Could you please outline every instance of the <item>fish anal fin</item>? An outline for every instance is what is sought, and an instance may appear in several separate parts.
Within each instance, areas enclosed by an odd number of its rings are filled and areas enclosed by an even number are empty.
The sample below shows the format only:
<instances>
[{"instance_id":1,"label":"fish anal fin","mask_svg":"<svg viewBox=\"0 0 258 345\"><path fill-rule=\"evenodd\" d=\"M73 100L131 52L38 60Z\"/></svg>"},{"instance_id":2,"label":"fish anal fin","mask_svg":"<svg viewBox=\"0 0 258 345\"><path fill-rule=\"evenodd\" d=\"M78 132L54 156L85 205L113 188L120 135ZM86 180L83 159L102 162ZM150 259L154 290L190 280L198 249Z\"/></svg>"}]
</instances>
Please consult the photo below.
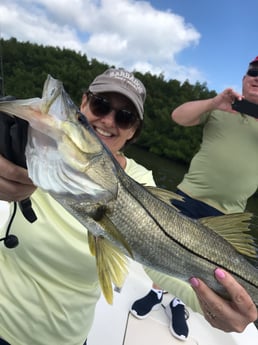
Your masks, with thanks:
<instances>
[{"instance_id":1,"label":"fish anal fin","mask_svg":"<svg viewBox=\"0 0 258 345\"><path fill-rule=\"evenodd\" d=\"M257 258L257 245L253 237L250 232L250 226L255 223L256 217L252 213L244 212L242 213L236 213L213 217L207 217L199 219L198 221L205 226L214 231L226 240L240 253L244 255L248 256L252 258Z\"/></svg>"}]
</instances>

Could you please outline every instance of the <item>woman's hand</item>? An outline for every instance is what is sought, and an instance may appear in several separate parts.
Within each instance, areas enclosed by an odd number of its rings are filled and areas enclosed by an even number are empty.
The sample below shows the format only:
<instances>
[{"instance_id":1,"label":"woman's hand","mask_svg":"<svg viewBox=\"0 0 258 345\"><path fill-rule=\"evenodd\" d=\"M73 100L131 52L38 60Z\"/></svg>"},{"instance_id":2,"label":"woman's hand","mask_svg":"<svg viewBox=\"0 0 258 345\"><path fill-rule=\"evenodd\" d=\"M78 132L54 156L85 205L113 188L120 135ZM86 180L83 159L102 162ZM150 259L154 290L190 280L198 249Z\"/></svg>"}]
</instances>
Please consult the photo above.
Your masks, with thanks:
<instances>
[{"instance_id":1,"label":"woman's hand","mask_svg":"<svg viewBox=\"0 0 258 345\"><path fill-rule=\"evenodd\" d=\"M215 277L225 288L228 292L231 298L230 300L226 300L219 296L202 281L194 277L189 280L198 298L206 320L213 326L226 332L243 332L249 323L254 322L258 317L257 309L251 298L243 287L234 279L232 275L221 269L217 268L215 271Z\"/></svg>"},{"instance_id":2,"label":"woman's hand","mask_svg":"<svg viewBox=\"0 0 258 345\"><path fill-rule=\"evenodd\" d=\"M31 181L28 176L27 170L10 162L0 155L0 200L9 201L19 201L23 200L27 198L34 192L36 188Z\"/></svg>"}]
</instances>

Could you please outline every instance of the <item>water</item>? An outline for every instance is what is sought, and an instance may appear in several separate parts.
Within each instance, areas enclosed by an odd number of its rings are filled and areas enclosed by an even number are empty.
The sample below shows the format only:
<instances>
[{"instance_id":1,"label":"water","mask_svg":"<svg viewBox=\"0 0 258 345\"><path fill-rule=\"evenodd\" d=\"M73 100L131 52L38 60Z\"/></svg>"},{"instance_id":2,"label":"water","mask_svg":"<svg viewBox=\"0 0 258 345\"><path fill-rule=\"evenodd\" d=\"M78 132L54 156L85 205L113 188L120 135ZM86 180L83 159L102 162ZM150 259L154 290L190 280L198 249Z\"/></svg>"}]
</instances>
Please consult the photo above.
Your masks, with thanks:
<instances>
[{"instance_id":1,"label":"water","mask_svg":"<svg viewBox=\"0 0 258 345\"><path fill-rule=\"evenodd\" d=\"M156 155L145 150L139 148L135 146L132 146L126 150L126 155L134 159L141 164L150 170L152 170L155 181L158 186L172 191L175 191L177 185L182 179L188 168L188 166L174 162L168 159L160 157ZM258 194L256 194L248 200L247 206L247 210L252 212L258 216Z\"/></svg>"}]
</instances>

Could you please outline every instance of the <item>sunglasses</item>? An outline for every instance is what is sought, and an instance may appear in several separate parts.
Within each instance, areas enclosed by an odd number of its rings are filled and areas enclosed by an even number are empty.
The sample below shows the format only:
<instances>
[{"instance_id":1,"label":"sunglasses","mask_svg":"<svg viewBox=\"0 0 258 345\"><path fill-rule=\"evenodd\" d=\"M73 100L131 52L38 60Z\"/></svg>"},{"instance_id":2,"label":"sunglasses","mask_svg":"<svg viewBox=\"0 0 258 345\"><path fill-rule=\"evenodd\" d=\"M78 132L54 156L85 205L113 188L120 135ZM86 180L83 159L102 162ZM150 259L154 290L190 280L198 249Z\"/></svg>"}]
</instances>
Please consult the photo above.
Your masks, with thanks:
<instances>
[{"instance_id":1,"label":"sunglasses","mask_svg":"<svg viewBox=\"0 0 258 345\"><path fill-rule=\"evenodd\" d=\"M258 75L258 70L256 69L249 69L251 70L247 71L247 75L253 77L257 77Z\"/></svg>"},{"instance_id":2,"label":"sunglasses","mask_svg":"<svg viewBox=\"0 0 258 345\"><path fill-rule=\"evenodd\" d=\"M87 96L89 100L89 107L94 116L99 117L104 117L108 115L111 111L115 110L115 121L118 127L122 129L128 129L133 127L139 120L139 118L137 114L133 112L123 109L114 109L111 105L110 101L104 97L99 95L94 94L90 92L87 92Z\"/></svg>"}]
</instances>

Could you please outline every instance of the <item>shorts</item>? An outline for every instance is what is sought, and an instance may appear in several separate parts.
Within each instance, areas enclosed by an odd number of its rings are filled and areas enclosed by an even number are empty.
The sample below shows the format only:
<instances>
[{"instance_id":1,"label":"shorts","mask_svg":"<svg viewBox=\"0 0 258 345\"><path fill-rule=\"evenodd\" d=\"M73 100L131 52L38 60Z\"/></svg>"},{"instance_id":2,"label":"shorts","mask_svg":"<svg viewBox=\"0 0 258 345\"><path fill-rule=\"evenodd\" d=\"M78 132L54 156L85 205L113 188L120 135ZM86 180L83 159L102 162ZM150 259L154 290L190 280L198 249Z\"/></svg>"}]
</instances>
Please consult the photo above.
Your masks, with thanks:
<instances>
[{"instance_id":1,"label":"shorts","mask_svg":"<svg viewBox=\"0 0 258 345\"><path fill-rule=\"evenodd\" d=\"M210 205L209 205L196 199L192 198L180 190L177 189L176 194L183 196L184 200L182 201L177 200L173 200L171 201L172 205L176 206L179 211L186 216L193 219L198 219L203 217L216 216L220 216L225 214Z\"/></svg>"}]
</instances>

